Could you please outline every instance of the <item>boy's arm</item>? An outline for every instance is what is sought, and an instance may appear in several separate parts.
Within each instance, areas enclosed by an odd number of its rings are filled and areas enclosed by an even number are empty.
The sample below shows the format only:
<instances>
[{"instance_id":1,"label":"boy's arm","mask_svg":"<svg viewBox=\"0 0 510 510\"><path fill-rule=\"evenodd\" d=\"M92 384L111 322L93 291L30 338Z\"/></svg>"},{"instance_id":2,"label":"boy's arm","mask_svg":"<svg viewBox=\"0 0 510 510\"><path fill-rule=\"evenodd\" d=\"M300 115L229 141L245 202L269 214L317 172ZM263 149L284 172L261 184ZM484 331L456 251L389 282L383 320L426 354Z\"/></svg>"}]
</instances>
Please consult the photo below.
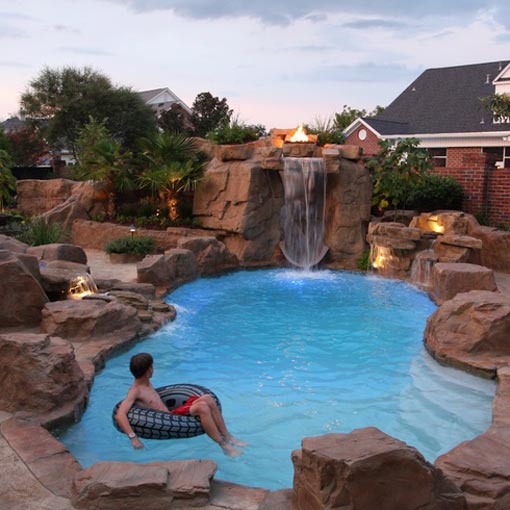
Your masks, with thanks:
<instances>
[{"instance_id":1,"label":"boy's arm","mask_svg":"<svg viewBox=\"0 0 510 510\"><path fill-rule=\"evenodd\" d=\"M136 449L143 448L143 444L136 435L133 430L128 420L127 414L132 406L136 400L137 396L137 392L136 388L131 388L128 393L126 398L120 405L118 409L115 417L119 426L122 430L130 439L132 446Z\"/></svg>"}]
</instances>

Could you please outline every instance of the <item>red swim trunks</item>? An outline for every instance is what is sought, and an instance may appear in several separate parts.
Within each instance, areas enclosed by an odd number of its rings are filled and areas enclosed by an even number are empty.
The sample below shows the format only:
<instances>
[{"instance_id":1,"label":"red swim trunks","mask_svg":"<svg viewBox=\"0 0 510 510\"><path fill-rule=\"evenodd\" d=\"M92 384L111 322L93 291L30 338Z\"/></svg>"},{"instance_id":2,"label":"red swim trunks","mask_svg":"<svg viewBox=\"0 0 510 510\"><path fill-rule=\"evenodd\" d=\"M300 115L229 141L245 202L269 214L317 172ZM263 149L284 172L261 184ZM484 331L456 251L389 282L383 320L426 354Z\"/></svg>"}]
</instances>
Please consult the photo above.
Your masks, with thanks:
<instances>
[{"instance_id":1,"label":"red swim trunks","mask_svg":"<svg viewBox=\"0 0 510 510\"><path fill-rule=\"evenodd\" d=\"M199 397L200 396L192 396L188 398L184 404L170 411L170 414L172 414L184 416L190 415L190 408L193 404Z\"/></svg>"}]
</instances>

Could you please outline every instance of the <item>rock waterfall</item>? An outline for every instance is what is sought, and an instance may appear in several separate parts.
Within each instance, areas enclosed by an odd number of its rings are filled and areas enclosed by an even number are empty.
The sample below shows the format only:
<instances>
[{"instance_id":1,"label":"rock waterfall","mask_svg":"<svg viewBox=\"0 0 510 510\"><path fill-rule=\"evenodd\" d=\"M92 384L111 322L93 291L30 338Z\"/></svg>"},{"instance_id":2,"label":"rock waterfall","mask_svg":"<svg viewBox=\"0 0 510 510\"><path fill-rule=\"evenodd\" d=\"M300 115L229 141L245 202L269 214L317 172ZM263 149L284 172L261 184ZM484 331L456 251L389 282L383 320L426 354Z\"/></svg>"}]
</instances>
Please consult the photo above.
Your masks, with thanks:
<instances>
[{"instance_id":1,"label":"rock waterfall","mask_svg":"<svg viewBox=\"0 0 510 510\"><path fill-rule=\"evenodd\" d=\"M283 239L280 246L287 260L296 266L308 269L318 264L329 249L324 243L324 223L326 200L326 170L323 158L306 158L286 157L284 160L283 181L285 201L281 213L281 221L283 232Z\"/></svg>"}]
</instances>

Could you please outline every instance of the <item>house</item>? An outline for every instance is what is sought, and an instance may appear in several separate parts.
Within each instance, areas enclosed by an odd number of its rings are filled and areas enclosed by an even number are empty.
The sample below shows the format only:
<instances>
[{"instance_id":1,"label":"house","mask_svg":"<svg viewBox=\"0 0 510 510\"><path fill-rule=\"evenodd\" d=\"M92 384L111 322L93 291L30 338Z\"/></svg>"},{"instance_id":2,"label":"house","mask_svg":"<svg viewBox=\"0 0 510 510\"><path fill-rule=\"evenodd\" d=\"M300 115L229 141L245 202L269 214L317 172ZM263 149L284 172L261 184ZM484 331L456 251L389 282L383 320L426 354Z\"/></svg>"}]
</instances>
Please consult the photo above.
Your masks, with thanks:
<instances>
[{"instance_id":1,"label":"house","mask_svg":"<svg viewBox=\"0 0 510 510\"><path fill-rule=\"evenodd\" d=\"M153 109L158 117L163 112L168 110L173 106L177 104L181 106L190 116L192 112L191 109L176 95L168 88L160 88L156 89L148 90L138 92L143 101Z\"/></svg>"},{"instance_id":2,"label":"house","mask_svg":"<svg viewBox=\"0 0 510 510\"><path fill-rule=\"evenodd\" d=\"M510 60L426 70L397 97L382 113L372 118L358 118L345 129L346 143L360 145L367 157L377 152L379 139L395 140L410 137L419 138L421 146L428 149L433 158L434 171L443 175L452 176L462 185L465 195L463 207L467 212L487 214L492 222L510 224L510 118L496 118L480 99L498 94L510 94Z\"/></svg>"}]
</instances>

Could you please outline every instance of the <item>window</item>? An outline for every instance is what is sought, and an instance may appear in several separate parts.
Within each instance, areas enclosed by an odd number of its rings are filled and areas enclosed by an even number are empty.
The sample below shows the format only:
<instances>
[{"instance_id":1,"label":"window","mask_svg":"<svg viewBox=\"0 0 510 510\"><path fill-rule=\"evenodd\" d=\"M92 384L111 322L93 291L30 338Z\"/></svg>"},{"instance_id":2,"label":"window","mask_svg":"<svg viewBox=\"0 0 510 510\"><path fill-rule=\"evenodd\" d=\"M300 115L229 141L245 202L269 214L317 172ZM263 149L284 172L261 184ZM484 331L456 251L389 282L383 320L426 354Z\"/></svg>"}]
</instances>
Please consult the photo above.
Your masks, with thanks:
<instances>
[{"instance_id":1,"label":"window","mask_svg":"<svg viewBox=\"0 0 510 510\"><path fill-rule=\"evenodd\" d=\"M495 166L501 168L510 168L510 147L487 147L482 149L483 152L487 154L487 163Z\"/></svg>"},{"instance_id":2,"label":"window","mask_svg":"<svg viewBox=\"0 0 510 510\"><path fill-rule=\"evenodd\" d=\"M430 148L428 149L427 149L432 159L432 163L434 167L446 167L447 155L447 149L445 148Z\"/></svg>"}]
</instances>

